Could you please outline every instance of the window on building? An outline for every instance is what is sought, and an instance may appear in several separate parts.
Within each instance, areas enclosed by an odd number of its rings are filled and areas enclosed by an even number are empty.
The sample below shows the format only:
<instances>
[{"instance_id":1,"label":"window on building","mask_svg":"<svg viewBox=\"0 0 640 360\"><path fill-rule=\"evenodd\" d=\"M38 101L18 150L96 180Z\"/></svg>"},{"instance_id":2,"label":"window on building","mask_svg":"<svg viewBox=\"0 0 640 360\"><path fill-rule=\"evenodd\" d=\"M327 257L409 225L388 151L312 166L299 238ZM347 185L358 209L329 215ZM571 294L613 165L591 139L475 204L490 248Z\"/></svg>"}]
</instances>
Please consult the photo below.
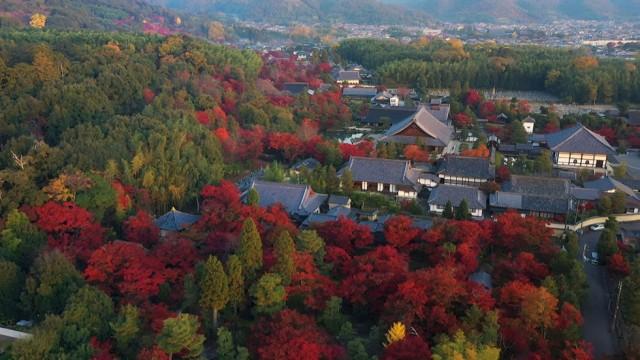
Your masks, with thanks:
<instances>
[{"instance_id":1,"label":"window on building","mask_svg":"<svg viewBox=\"0 0 640 360\"><path fill-rule=\"evenodd\" d=\"M590 165L590 161L588 160L586 160L585 164L588 165Z\"/></svg>"},{"instance_id":2,"label":"window on building","mask_svg":"<svg viewBox=\"0 0 640 360\"><path fill-rule=\"evenodd\" d=\"M366 190L365 191L368 189L368 183L365 181L363 181L362 184L362 190Z\"/></svg>"},{"instance_id":3,"label":"window on building","mask_svg":"<svg viewBox=\"0 0 640 360\"><path fill-rule=\"evenodd\" d=\"M378 183L377 186L377 191L382 192L384 189L384 184L382 183Z\"/></svg>"},{"instance_id":4,"label":"window on building","mask_svg":"<svg viewBox=\"0 0 640 360\"><path fill-rule=\"evenodd\" d=\"M577 159L574 159L573 162L573 164L577 164L578 163Z\"/></svg>"},{"instance_id":5,"label":"window on building","mask_svg":"<svg viewBox=\"0 0 640 360\"><path fill-rule=\"evenodd\" d=\"M397 192L396 191L396 186L392 184L390 184L389 187L389 191L393 193Z\"/></svg>"}]
</instances>

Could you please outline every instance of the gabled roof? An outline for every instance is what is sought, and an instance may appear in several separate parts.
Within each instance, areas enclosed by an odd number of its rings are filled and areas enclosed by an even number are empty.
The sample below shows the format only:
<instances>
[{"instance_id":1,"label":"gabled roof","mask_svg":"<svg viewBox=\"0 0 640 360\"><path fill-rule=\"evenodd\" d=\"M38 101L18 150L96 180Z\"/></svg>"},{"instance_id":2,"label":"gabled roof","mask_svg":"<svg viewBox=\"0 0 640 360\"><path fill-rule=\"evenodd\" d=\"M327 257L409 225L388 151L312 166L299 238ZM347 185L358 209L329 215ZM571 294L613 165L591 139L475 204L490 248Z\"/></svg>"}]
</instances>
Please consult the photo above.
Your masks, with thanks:
<instances>
[{"instance_id":1,"label":"gabled roof","mask_svg":"<svg viewBox=\"0 0 640 360\"><path fill-rule=\"evenodd\" d=\"M439 169L438 174L461 177L484 179L491 179L495 177L495 167L491 165L489 158L484 158L449 155L445 157Z\"/></svg>"},{"instance_id":2,"label":"gabled roof","mask_svg":"<svg viewBox=\"0 0 640 360\"><path fill-rule=\"evenodd\" d=\"M360 76L360 72L358 71L340 71L338 75L337 81L358 81L361 79Z\"/></svg>"},{"instance_id":3,"label":"gabled roof","mask_svg":"<svg viewBox=\"0 0 640 360\"><path fill-rule=\"evenodd\" d=\"M380 140L384 141L385 138L390 138L396 136L405 129L414 124L421 130L440 144L440 146L445 146L449 143L453 131L452 128L440 121L424 107L420 107L414 115L392 126L385 134L385 136Z\"/></svg>"},{"instance_id":4,"label":"gabled roof","mask_svg":"<svg viewBox=\"0 0 640 360\"><path fill-rule=\"evenodd\" d=\"M559 131L545 136L547 145L552 151L559 152L574 152L596 154L613 154L615 150L606 140L603 136L599 135L585 127L581 124L577 124L576 126Z\"/></svg>"},{"instance_id":5,"label":"gabled roof","mask_svg":"<svg viewBox=\"0 0 640 360\"><path fill-rule=\"evenodd\" d=\"M315 193L309 185L282 183L255 180L251 186L258 192L260 200L258 204L262 207L267 207L278 203L282 204L288 213L297 215L306 216L316 211L325 201L329 195Z\"/></svg>"},{"instance_id":6,"label":"gabled roof","mask_svg":"<svg viewBox=\"0 0 640 360\"><path fill-rule=\"evenodd\" d=\"M154 220L155 225L161 230L170 231L181 231L187 228L199 220L200 216L186 213L179 211L174 208L173 207L170 211Z\"/></svg>"},{"instance_id":7,"label":"gabled roof","mask_svg":"<svg viewBox=\"0 0 640 360\"><path fill-rule=\"evenodd\" d=\"M605 176L605 177L595 180L584 183L584 188L590 189L594 189L602 192L619 191L623 193L636 199L640 199L637 194L633 189L619 181L611 177Z\"/></svg>"},{"instance_id":8,"label":"gabled roof","mask_svg":"<svg viewBox=\"0 0 640 360\"><path fill-rule=\"evenodd\" d=\"M503 190L490 195L490 205L493 207L549 213L562 214L566 214L569 210L571 201L570 196L572 192L569 180L557 178L528 176L512 175L511 180L503 185Z\"/></svg>"},{"instance_id":9,"label":"gabled roof","mask_svg":"<svg viewBox=\"0 0 640 360\"><path fill-rule=\"evenodd\" d=\"M451 203L453 207L457 207L465 199L470 209L486 209L486 195L476 187L449 185L444 184L439 186L432 190L428 200L428 204L444 206L449 202Z\"/></svg>"},{"instance_id":10,"label":"gabled roof","mask_svg":"<svg viewBox=\"0 0 640 360\"><path fill-rule=\"evenodd\" d=\"M537 195L560 198L562 197L567 198L570 192L570 180L565 179L546 177L525 176L517 175L512 175L510 180L503 185L503 191L526 194Z\"/></svg>"},{"instance_id":11,"label":"gabled roof","mask_svg":"<svg viewBox=\"0 0 640 360\"><path fill-rule=\"evenodd\" d=\"M443 123L447 124L449 123L450 105L451 104L443 104L435 105L431 104L427 109L430 113L440 121Z\"/></svg>"},{"instance_id":12,"label":"gabled roof","mask_svg":"<svg viewBox=\"0 0 640 360\"><path fill-rule=\"evenodd\" d=\"M364 123L374 124L379 123L388 118L391 124L395 124L404 120L405 120L413 115L417 112L417 108L397 107L370 107L365 118L363 120Z\"/></svg>"},{"instance_id":13,"label":"gabled roof","mask_svg":"<svg viewBox=\"0 0 640 360\"><path fill-rule=\"evenodd\" d=\"M399 185L408 185L412 186L416 184L417 177L417 173L411 166L409 160L397 160L376 158L358 157L352 156L347 164L339 172L341 175L346 169L350 169L354 181L359 182L364 181L374 183L381 183Z\"/></svg>"},{"instance_id":14,"label":"gabled roof","mask_svg":"<svg viewBox=\"0 0 640 360\"><path fill-rule=\"evenodd\" d=\"M533 117L529 116L528 116L521 122L524 123L535 123L536 121Z\"/></svg>"}]
</instances>

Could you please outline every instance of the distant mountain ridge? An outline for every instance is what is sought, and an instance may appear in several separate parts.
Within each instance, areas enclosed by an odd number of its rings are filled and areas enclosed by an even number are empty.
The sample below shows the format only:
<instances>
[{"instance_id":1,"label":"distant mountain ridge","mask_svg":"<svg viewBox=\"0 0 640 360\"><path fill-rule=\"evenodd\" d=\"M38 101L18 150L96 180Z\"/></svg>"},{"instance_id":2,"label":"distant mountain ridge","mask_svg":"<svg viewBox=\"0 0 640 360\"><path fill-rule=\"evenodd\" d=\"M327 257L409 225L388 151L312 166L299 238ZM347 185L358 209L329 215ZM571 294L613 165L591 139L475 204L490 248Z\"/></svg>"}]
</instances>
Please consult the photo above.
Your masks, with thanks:
<instances>
[{"instance_id":1,"label":"distant mountain ridge","mask_svg":"<svg viewBox=\"0 0 640 360\"><path fill-rule=\"evenodd\" d=\"M12 26L17 27L28 26L30 16L36 13L41 13L47 16L46 27L49 28L70 30L75 29L108 30L106 31L121 30L154 32L171 32L179 28L177 22L182 22L176 12L159 7L142 0L49 0L45 1L37 0L0 0L0 26Z\"/></svg>"},{"instance_id":2,"label":"distant mountain ridge","mask_svg":"<svg viewBox=\"0 0 640 360\"><path fill-rule=\"evenodd\" d=\"M221 0L147 0L152 3L172 9L182 10L200 14L206 13L215 14L223 14L229 17L261 22L282 23L335 23L378 24L417 24L429 20L428 16L423 11L409 10L401 6L384 4L377 0Z\"/></svg>"},{"instance_id":3,"label":"distant mountain ridge","mask_svg":"<svg viewBox=\"0 0 640 360\"><path fill-rule=\"evenodd\" d=\"M609 19L640 19L640 0L380 0L391 5L399 5L426 12L438 20L442 21L463 22L499 22L503 21L516 22L545 21L564 19L604 20Z\"/></svg>"}]
</instances>

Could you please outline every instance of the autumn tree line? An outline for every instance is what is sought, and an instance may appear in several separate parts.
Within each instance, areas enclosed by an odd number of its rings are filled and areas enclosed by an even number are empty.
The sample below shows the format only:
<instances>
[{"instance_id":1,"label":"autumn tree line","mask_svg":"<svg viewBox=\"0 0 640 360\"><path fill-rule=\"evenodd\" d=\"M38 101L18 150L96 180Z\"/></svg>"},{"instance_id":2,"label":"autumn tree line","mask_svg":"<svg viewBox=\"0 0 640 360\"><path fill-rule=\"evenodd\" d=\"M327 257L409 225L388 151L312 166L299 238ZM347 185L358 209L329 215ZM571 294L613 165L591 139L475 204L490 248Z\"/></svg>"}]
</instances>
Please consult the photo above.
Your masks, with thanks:
<instances>
[{"instance_id":1,"label":"autumn tree line","mask_svg":"<svg viewBox=\"0 0 640 360\"><path fill-rule=\"evenodd\" d=\"M421 41L410 44L402 44L392 40L350 39L342 42L336 50L343 60L358 63L376 71L379 81L390 86L407 86L415 88L425 95L432 88L447 89L465 87L484 89L494 89L533 91L545 91L555 95L567 102L588 103L615 103L640 101L640 77L637 60L603 59L593 57L587 49L560 49L530 46L504 46L492 44L466 45L455 39L447 42L441 40Z\"/></svg>"}]
</instances>

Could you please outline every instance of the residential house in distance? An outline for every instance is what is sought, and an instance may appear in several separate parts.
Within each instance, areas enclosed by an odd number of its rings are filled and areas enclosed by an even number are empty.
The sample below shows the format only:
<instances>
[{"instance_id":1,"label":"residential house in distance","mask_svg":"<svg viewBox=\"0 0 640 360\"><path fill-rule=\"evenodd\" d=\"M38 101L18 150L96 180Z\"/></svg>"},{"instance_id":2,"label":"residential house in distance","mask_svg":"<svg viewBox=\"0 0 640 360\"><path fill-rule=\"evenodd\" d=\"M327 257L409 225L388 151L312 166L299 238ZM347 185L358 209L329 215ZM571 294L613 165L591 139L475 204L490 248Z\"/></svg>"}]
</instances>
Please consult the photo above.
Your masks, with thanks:
<instances>
[{"instance_id":1,"label":"residential house in distance","mask_svg":"<svg viewBox=\"0 0 640 360\"><path fill-rule=\"evenodd\" d=\"M394 95L389 92L385 90L376 94L371 100L371 103L377 105L395 107L400 107L400 100L398 96Z\"/></svg>"},{"instance_id":2,"label":"residential house in distance","mask_svg":"<svg viewBox=\"0 0 640 360\"><path fill-rule=\"evenodd\" d=\"M502 190L490 195L489 200L492 211L498 213L513 209L526 216L536 216L542 218L552 218L559 215L564 216L574 208L574 203L571 194L571 184L569 180L558 178L512 175L511 180L503 184Z\"/></svg>"},{"instance_id":3,"label":"residential house in distance","mask_svg":"<svg viewBox=\"0 0 640 360\"><path fill-rule=\"evenodd\" d=\"M451 203L454 209L455 209L461 204L463 200L467 202L471 216L475 218L482 218L487 206L487 198L484 192L475 187L468 186L448 185L444 184L439 186L432 190L428 199L429 211L433 213L441 215L443 213L447 203Z\"/></svg>"},{"instance_id":4,"label":"residential house in distance","mask_svg":"<svg viewBox=\"0 0 640 360\"><path fill-rule=\"evenodd\" d=\"M527 116L522 122L522 124L526 133L529 134L533 134L534 130L535 123L535 119L530 116Z\"/></svg>"},{"instance_id":5,"label":"residential house in distance","mask_svg":"<svg viewBox=\"0 0 640 360\"><path fill-rule=\"evenodd\" d=\"M428 151L433 151L442 152L447 146L451 140L453 131L452 127L440 121L435 117L424 107L420 107L417 112L410 117L392 126L388 130L379 140L382 142L392 142L404 144L413 144L418 142L425 146Z\"/></svg>"},{"instance_id":6,"label":"residential house in distance","mask_svg":"<svg viewBox=\"0 0 640 360\"><path fill-rule=\"evenodd\" d=\"M173 206L170 211L154 220L155 225L160 229L161 236L165 236L169 233L182 231L188 228L192 225L199 220L200 216L182 212L175 209Z\"/></svg>"},{"instance_id":7,"label":"residential house in distance","mask_svg":"<svg viewBox=\"0 0 640 360\"><path fill-rule=\"evenodd\" d=\"M339 84L345 86L345 85L350 86L354 86L359 85L361 81L360 73L361 72L352 70L350 71L343 70L338 73L338 75L336 81Z\"/></svg>"},{"instance_id":8,"label":"residential house in distance","mask_svg":"<svg viewBox=\"0 0 640 360\"><path fill-rule=\"evenodd\" d=\"M305 218L311 214L319 213L322 205L326 202L328 195L324 194L315 193L309 185L271 182L259 180L255 180L251 187L256 190L259 196L259 207L267 207L275 204L280 203L291 216L299 220Z\"/></svg>"},{"instance_id":9,"label":"residential house in distance","mask_svg":"<svg viewBox=\"0 0 640 360\"><path fill-rule=\"evenodd\" d=\"M310 171L312 171L316 169L321 166L320 162L314 158L310 157L299 161L290 166L290 171L293 173L297 175L298 173L299 175L302 170L302 169L306 169Z\"/></svg>"},{"instance_id":10,"label":"residential house in distance","mask_svg":"<svg viewBox=\"0 0 640 360\"><path fill-rule=\"evenodd\" d=\"M492 180L495 178L495 168L490 162L489 158L469 157L464 156L446 155L442 161L439 169L437 173L441 184L477 186Z\"/></svg>"},{"instance_id":11,"label":"residential house in distance","mask_svg":"<svg viewBox=\"0 0 640 360\"><path fill-rule=\"evenodd\" d=\"M420 175L418 171L412 167L410 161L406 160L396 160L376 158L358 157L352 156L346 165L337 174L342 175L348 168L351 172L355 188L363 191L376 192L395 196L399 198L412 199L416 199L421 186L418 181Z\"/></svg>"},{"instance_id":12,"label":"residential house in distance","mask_svg":"<svg viewBox=\"0 0 640 360\"><path fill-rule=\"evenodd\" d=\"M607 169L608 161L607 163L608 156L615 155L615 149L608 143L604 137L592 131L580 124L545 136L546 145L552 152L553 163L557 167L571 169L591 169L603 171Z\"/></svg>"}]
</instances>

